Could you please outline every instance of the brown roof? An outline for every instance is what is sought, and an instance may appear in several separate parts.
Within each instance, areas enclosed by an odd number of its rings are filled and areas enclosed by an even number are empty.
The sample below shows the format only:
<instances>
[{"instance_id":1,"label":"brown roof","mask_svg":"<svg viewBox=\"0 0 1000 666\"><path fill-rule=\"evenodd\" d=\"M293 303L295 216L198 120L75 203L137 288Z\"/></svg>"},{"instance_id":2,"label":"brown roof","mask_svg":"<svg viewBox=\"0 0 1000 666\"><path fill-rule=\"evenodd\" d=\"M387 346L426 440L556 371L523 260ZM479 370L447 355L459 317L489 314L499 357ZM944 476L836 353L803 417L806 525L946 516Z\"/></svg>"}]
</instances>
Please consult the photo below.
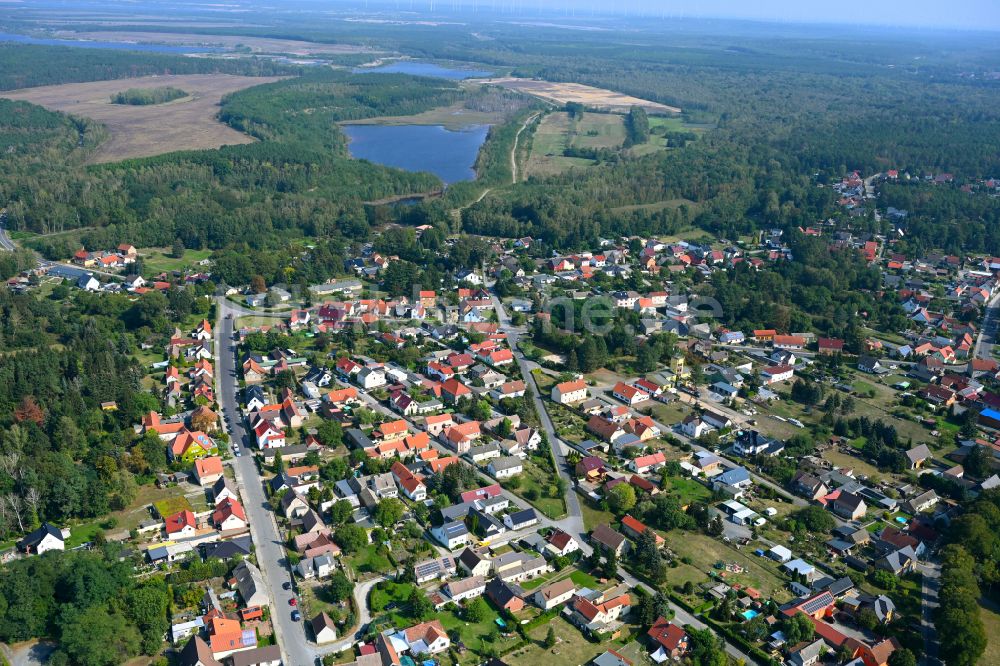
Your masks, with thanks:
<instances>
[{"instance_id":1,"label":"brown roof","mask_svg":"<svg viewBox=\"0 0 1000 666\"><path fill-rule=\"evenodd\" d=\"M212 651L204 640L196 635L191 638L180 653L180 662L181 666L194 666L198 664L202 666L222 666L221 662L217 661L214 657Z\"/></svg>"},{"instance_id":2,"label":"brown roof","mask_svg":"<svg viewBox=\"0 0 1000 666\"><path fill-rule=\"evenodd\" d=\"M613 549L618 549L626 539L624 535L614 530L605 524L599 524L591 533L591 539L601 544L609 547Z\"/></svg>"}]
</instances>

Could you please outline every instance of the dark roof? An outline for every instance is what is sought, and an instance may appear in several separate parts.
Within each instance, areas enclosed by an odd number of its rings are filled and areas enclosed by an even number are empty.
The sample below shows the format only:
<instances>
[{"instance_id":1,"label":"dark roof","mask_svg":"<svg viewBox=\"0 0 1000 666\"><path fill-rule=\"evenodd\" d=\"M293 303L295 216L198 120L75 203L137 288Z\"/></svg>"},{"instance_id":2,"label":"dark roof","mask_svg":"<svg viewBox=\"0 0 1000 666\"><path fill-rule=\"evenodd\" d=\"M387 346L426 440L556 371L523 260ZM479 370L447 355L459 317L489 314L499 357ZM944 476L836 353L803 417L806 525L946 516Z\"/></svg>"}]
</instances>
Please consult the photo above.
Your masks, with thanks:
<instances>
[{"instance_id":1,"label":"dark roof","mask_svg":"<svg viewBox=\"0 0 1000 666\"><path fill-rule=\"evenodd\" d=\"M336 627L334 623L327 613L322 612L310 620L310 624L315 635L316 635L325 628L328 627L332 629L336 632Z\"/></svg>"},{"instance_id":2,"label":"dark roof","mask_svg":"<svg viewBox=\"0 0 1000 666\"><path fill-rule=\"evenodd\" d=\"M46 536L53 536L60 541L64 540L62 536L61 530L46 522L40 527L26 536L16 544L20 550L28 550L36 548Z\"/></svg>"},{"instance_id":3,"label":"dark roof","mask_svg":"<svg viewBox=\"0 0 1000 666\"><path fill-rule=\"evenodd\" d=\"M481 555L471 548L467 547L459 556L459 560L462 564L462 565L471 570L485 559Z\"/></svg>"},{"instance_id":4,"label":"dark roof","mask_svg":"<svg viewBox=\"0 0 1000 666\"><path fill-rule=\"evenodd\" d=\"M487 585L485 590L486 594L494 603L502 608L513 599L521 597L521 591L519 587L508 584L498 577L491 580Z\"/></svg>"},{"instance_id":5,"label":"dark roof","mask_svg":"<svg viewBox=\"0 0 1000 666\"><path fill-rule=\"evenodd\" d=\"M206 559L211 558L217 558L225 560L238 556L245 556L251 554L252 550L252 540L250 536L243 536L229 540L206 544L204 548L204 555Z\"/></svg>"},{"instance_id":6,"label":"dark roof","mask_svg":"<svg viewBox=\"0 0 1000 666\"><path fill-rule=\"evenodd\" d=\"M516 525L533 520L537 520L537 515L534 509L530 508L508 514L511 520L511 524Z\"/></svg>"},{"instance_id":7,"label":"dark roof","mask_svg":"<svg viewBox=\"0 0 1000 666\"><path fill-rule=\"evenodd\" d=\"M191 638L180 653L179 662L180 666L222 666L220 662L215 659L211 650L204 640L196 635Z\"/></svg>"},{"instance_id":8,"label":"dark roof","mask_svg":"<svg viewBox=\"0 0 1000 666\"><path fill-rule=\"evenodd\" d=\"M281 660L281 655L280 648L276 645L270 645L234 653L229 657L232 666L257 666L258 664L269 663Z\"/></svg>"}]
</instances>

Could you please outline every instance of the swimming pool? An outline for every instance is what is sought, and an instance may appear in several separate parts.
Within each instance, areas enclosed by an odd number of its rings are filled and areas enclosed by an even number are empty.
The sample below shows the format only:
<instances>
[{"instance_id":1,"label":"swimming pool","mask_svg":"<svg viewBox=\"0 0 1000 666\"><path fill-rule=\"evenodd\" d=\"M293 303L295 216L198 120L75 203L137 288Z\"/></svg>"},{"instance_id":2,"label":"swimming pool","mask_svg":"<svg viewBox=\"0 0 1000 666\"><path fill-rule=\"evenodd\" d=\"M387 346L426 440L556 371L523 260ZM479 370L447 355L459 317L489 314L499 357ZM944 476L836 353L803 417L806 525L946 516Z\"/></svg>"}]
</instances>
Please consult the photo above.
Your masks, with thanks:
<instances>
[{"instance_id":1,"label":"swimming pool","mask_svg":"<svg viewBox=\"0 0 1000 666\"><path fill-rule=\"evenodd\" d=\"M747 620L751 620L759 614L757 610L749 609L740 614Z\"/></svg>"}]
</instances>

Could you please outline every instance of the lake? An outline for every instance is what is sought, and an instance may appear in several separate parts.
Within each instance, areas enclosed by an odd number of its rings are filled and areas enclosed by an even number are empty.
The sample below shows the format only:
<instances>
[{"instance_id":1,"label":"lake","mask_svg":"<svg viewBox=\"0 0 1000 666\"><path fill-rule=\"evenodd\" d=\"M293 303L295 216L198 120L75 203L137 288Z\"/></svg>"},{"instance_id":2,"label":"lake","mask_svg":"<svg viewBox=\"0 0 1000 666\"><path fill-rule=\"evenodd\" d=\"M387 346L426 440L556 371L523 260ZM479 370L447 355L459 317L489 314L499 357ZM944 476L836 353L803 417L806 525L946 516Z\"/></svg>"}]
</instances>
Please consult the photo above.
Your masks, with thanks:
<instances>
[{"instance_id":1,"label":"lake","mask_svg":"<svg viewBox=\"0 0 1000 666\"><path fill-rule=\"evenodd\" d=\"M400 61L386 65L372 68L358 67L353 69L353 73L398 73L418 76L433 77L454 80L489 77L492 73L487 71L446 67L431 63L407 61Z\"/></svg>"},{"instance_id":2,"label":"lake","mask_svg":"<svg viewBox=\"0 0 1000 666\"><path fill-rule=\"evenodd\" d=\"M0 32L0 42L11 42L27 44L64 46L83 48L121 50L162 53L184 54L189 53L208 53L226 51L227 49L214 47L137 43L62 39L50 38L42 38L19 34Z\"/></svg>"},{"instance_id":3,"label":"lake","mask_svg":"<svg viewBox=\"0 0 1000 666\"><path fill-rule=\"evenodd\" d=\"M352 157L410 171L423 171L432 173L448 184L476 178L473 167L489 130L489 125L476 125L460 130L451 130L439 125L345 125L341 127L350 140L348 148Z\"/></svg>"}]
</instances>

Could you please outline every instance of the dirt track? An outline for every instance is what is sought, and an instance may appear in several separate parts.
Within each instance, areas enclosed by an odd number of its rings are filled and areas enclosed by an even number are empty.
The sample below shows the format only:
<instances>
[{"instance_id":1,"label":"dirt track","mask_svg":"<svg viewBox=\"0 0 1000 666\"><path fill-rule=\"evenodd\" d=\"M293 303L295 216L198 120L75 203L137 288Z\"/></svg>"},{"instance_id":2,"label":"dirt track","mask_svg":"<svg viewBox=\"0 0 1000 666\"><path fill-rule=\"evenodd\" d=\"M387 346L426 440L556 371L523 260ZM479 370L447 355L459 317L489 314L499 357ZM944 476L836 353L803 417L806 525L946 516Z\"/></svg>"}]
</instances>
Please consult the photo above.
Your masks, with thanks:
<instances>
[{"instance_id":1,"label":"dirt track","mask_svg":"<svg viewBox=\"0 0 1000 666\"><path fill-rule=\"evenodd\" d=\"M94 163L112 162L130 158L145 157L181 150L217 148L224 145L244 144L253 141L251 137L230 128L216 119L221 98L228 93L277 80L279 77L250 77L220 74L151 76L130 79L45 86L0 93L3 97L31 102L49 109L97 120L108 128L111 138L98 148L90 161ZM183 90L190 96L164 104L141 106L111 104L111 95L131 88L152 88L172 85Z\"/></svg>"}]
</instances>

